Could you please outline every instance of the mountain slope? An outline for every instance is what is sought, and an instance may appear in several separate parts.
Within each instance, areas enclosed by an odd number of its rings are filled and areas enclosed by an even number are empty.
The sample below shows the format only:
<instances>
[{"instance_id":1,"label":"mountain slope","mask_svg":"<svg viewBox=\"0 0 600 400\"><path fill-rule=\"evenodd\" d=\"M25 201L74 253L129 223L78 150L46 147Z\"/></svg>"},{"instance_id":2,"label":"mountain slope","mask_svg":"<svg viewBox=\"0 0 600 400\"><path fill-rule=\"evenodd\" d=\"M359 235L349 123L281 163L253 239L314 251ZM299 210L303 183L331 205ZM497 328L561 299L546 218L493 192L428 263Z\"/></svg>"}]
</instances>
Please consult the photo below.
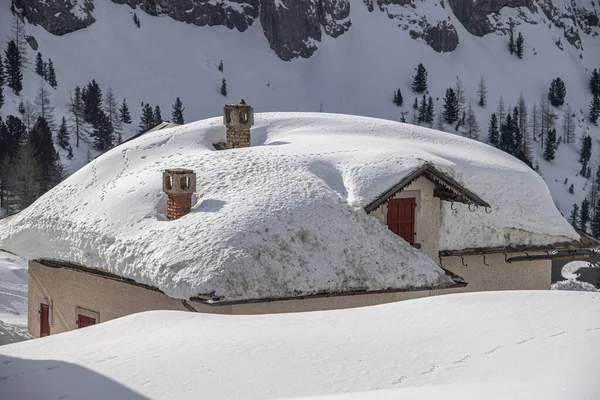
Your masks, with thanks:
<instances>
[{"instance_id":1,"label":"mountain slope","mask_svg":"<svg viewBox=\"0 0 600 400\"><path fill-rule=\"evenodd\" d=\"M545 93L552 78L561 77L567 85L567 101L581 120L576 131L578 137L588 131L594 138L594 154L598 146L599 130L585 121L591 96L586 85L592 68L600 68L600 28L581 25L580 11L571 10L571 2L559 0L527 3L528 7L502 8L499 13L485 16L493 32L479 38L482 22L460 2L416 2L378 0L370 12L370 2L349 1L348 30L336 37L322 34L304 41L316 49L310 58L295 58L290 62L282 61L261 19L257 19L242 32L222 26L197 26L176 21L166 15L152 16L138 9L140 29L133 24L131 7L104 1L94 1L92 14L95 21L89 27L59 36L50 34L40 26L27 25L27 31L36 38L43 56L54 60L59 87L50 96L57 107L55 119L66 113L70 89L96 79L104 91L111 85L119 98L127 97L135 120L139 115L139 105L142 101L160 105L166 118L170 113L170 106L179 95L184 103L186 120L191 121L220 114L223 103L244 99L259 111L322 111L374 116L398 120L403 112L410 112L415 96L410 90L410 80L416 65L422 61L429 73L429 90L434 99L436 113L442 110L442 98L447 87L454 86L457 75L463 80L467 95L475 102L478 80L483 74L488 90L488 107L476 109L484 141L489 118L502 94L507 105L515 105L521 92L530 107ZM572 203L580 203L586 193L586 180L575 176L579 171L578 156L579 140L573 145L561 145L553 164L542 160L539 145L533 147L541 171L563 213L567 214ZM427 33L442 20L454 26L460 42L453 52L437 53L427 43ZM517 23L515 30L525 36L524 60L508 54L506 32L510 18ZM0 38L8 37L10 23L9 0L0 0ZM26 70L23 97L33 100L40 77ZM75 151L74 161L65 160L71 173L86 162L87 145ZM20 99L6 91L8 103L0 110L4 116L14 112ZM392 92L400 87L404 95L404 107L398 108L392 102ZM579 30L579 41L567 42L565 31ZM226 99L219 92L222 77L227 79L229 92ZM599 8L586 0L573 3L592 11ZM277 39L280 46L296 46L282 35ZM565 178L575 185L575 196L568 193ZM73 7L86 7L90 0L82 0ZM224 74L216 69L220 59L224 64ZM277 7L292 7L285 2L277 2ZM223 2L226 6L235 8L238 3ZM129 126L126 136L133 133L135 126ZM454 128L448 125L445 129L454 133ZM555 44L560 38L562 50Z\"/></svg>"}]
</instances>

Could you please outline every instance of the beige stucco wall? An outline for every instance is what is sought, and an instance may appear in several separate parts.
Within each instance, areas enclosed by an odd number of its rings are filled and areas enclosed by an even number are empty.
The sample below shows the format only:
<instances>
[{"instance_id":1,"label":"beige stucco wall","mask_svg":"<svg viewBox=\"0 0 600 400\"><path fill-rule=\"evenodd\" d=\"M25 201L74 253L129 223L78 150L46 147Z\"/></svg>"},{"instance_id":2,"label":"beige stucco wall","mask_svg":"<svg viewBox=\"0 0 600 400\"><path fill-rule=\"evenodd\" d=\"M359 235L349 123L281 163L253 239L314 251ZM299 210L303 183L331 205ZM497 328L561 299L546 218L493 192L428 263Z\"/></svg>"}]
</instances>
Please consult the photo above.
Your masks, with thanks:
<instances>
[{"instance_id":1,"label":"beige stucco wall","mask_svg":"<svg viewBox=\"0 0 600 400\"><path fill-rule=\"evenodd\" d=\"M433 196L433 192L435 185L424 177L420 177L401 191L395 194L392 198L409 198L414 197L416 202L415 242L421 245L421 251L437 262L438 258L440 237L440 199ZM376 209L372 211L369 215L376 217L380 222L387 226L387 202Z\"/></svg>"}]
</instances>

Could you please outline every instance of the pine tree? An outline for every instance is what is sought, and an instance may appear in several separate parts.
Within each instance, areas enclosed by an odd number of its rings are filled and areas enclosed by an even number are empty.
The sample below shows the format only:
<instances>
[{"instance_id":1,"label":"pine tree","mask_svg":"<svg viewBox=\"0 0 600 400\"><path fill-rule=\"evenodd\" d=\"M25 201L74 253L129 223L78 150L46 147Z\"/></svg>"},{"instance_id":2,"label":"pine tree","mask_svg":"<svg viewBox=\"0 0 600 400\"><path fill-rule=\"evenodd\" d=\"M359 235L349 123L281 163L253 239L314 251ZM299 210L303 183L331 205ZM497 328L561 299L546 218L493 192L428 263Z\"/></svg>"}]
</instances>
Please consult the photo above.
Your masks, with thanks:
<instances>
[{"instance_id":1,"label":"pine tree","mask_svg":"<svg viewBox=\"0 0 600 400\"><path fill-rule=\"evenodd\" d=\"M586 199L588 198L584 199L581 205L580 220L579 219L580 225L580 229L584 230L582 231L587 231L588 226L587 226L590 220L590 205L588 199Z\"/></svg>"},{"instance_id":2,"label":"pine tree","mask_svg":"<svg viewBox=\"0 0 600 400\"><path fill-rule=\"evenodd\" d=\"M99 122L100 116L102 112L102 105L103 97L102 92L99 86L95 80L93 80L82 90L81 97L83 104L84 118L85 122L92 124L95 128Z\"/></svg>"},{"instance_id":3,"label":"pine tree","mask_svg":"<svg viewBox=\"0 0 600 400\"><path fill-rule=\"evenodd\" d=\"M506 115L505 116L506 111L505 104L503 98L503 96L501 96L499 100L497 111L498 116L498 120L499 120L501 124L504 120Z\"/></svg>"},{"instance_id":4,"label":"pine tree","mask_svg":"<svg viewBox=\"0 0 600 400\"><path fill-rule=\"evenodd\" d=\"M463 83L461 79L457 76L456 79L455 90L456 96L458 101L459 109L463 109L465 105L467 100L466 97ZM464 125L464 120L463 123Z\"/></svg>"},{"instance_id":5,"label":"pine tree","mask_svg":"<svg viewBox=\"0 0 600 400\"><path fill-rule=\"evenodd\" d=\"M113 128L113 132L116 137L117 144L120 144L122 141L122 126L119 115L118 108L118 104L112 88L110 86L105 94L104 101L104 110Z\"/></svg>"},{"instance_id":6,"label":"pine tree","mask_svg":"<svg viewBox=\"0 0 600 400\"><path fill-rule=\"evenodd\" d=\"M163 119L161 114L161 110L159 106L157 105L154 110L153 117L155 126L163 122Z\"/></svg>"},{"instance_id":7,"label":"pine tree","mask_svg":"<svg viewBox=\"0 0 600 400\"><path fill-rule=\"evenodd\" d=\"M592 221L591 222L591 228L592 234L595 238L600 237L600 199L598 199L595 204L594 212Z\"/></svg>"},{"instance_id":8,"label":"pine tree","mask_svg":"<svg viewBox=\"0 0 600 400\"><path fill-rule=\"evenodd\" d=\"M224 70L223 61L221 60L218 66L218 69L222 74Z\"/></svg>"},{"instance_id":9,"label":"pine tree","mask_svg":"<svg viewBox=\"0 0 600 400\"><path fill-rule=\"evenodd\" d=\"M592 151L592 140L589 135L585 135L582 140L580 151L580 157L579 161L582 165L580 173L582 175L586 175L589 161L591 157Z\"/></svg>"},{"instance_id":10,"label":"pine tree","mask_svg":"<svg viewBox=\"0 0 600 400\"><path fill-rule=\"evenodd\" d=\"M42 75L44 79L47 79L48 75L48 62L44 62L43 65L43 73Z\"/></svg>"},{"instance_id":11,"label":"pine tree","mask_svg":"<svg viewBox=\"0 0 600 400\"><path fill-rule=\"evenodd\" d=\"M25 138L26 132L26 128L22 121L17 117L12 115L8 115L5 122L5 129L3 138L0 141L1 144L0 149L0 159L3 154L11 160L17 155L20 146Z\"/></svg>"},{"instance_id":12,"label":"pine tree","mask_svg":"<svg viewBox=\"0 0 600 400\"><path fill-rule=\"evenodd\" d=\"M220 90L220 93L225 97L226 97L228 92L227 87L227 83L225 78L222 78L222 82Z\"/></svg>"},{"instance_id":13,"label":"pine tree","mask_svg":"<svg viewBox=\"0 0 600 400\"><path fill-rule=\"evenodd\" d=\"M432 126L434 121L435 113L434 107L433 100L431 96L429 96L427 105L426 120L425 122Z\"/></svg>"},{"instance_id":14,"label":"pine tree","mask_svg":"<svg viewBox=\"0 0 600 400\"><path fill-rule=\"evenodd\" d=\"M600 72L596 69L594 69L591 75L589 82L589 86L592 96L600 96Z\"/></svg>"},{"instance_id":15,"label":"pine tree","mask_svg":"<svg viewBox=\"0 0 600 400\"><path fill-rule=\"evenodd\" d=\"M24 105L22 98L18 106L18 110L21 115L24 115L25 113L25 103Z\"/></svg>"},{"instance_id":16,"label":"pine tree","mask_svg":"<svg viewBox=\"0 0 600 400\"><path fill-rule=\"evenodd\" d=\"M57 135L57 141L59 146L65 150L67 150L70 146L69 142L69 138L70 138L66 120L66 119L63 115L59 129Z\"/></svg>"},{"instance_id":17,"label":"pine tree","mask_svg":"<svg viewBox=\"0 0 600 400\"><path fill-rule=\"evenodd\" d=\"M572 184L570 185L568 190L570 194L574 194L574 184Z\"/></svg>"},{"instance_id":18,"label":"pine tree","mask_svg":"<svg viewBox=\"0 0 600 400\"><path fill-rule=\"evenodd\" d=\"M421 101L418 108L418 124L422 123L427 122L427 99L425 94L423 94Z\"/></svg>"},{"instance_id":19,"label":"pine tree","mask_svg":"<svg viewBox=\"0 0 600 400\"><path fill-rule=\"evenodd\" d=\"M569 221L573 227L579 227L579 207L577 204L573 204L573 206L569 219Z\"/></svg>"},{"instance_id":20,"label":"pine tree","mask_svg":"<svg viewBox=\"0 0 600 400\"><path fill-rule=\"evenodd\" d=\"M0 56L0 88L3 84L4 85L6 79L4 67L4 62L1 55Z\"/></svg>"},{"instance_id":21,"label":"pine tree","mask_svg":"<svg viewBox=\"0 0 600 400\"><path fill-rule=\"evenodd\" d=\"M91 135L94 139L94 145L97 150L104 152L111 149L114 145L114 130L109 118L102 110L98 117L98 122L93 131Z\"/></svg>"},{"instance_id":22,"label":"pine tree","mask_svg":"<svg viewBox=\"0 0 600 400\"><path fill-rule=\"evenodd\" d=\"M501 123L500 130L499 145L498 147L504 151L510 154L514 154L514 139L515 123L511 114L509 113L506 117L505 121Z\"/></svg>"},{"instance_id":23,"label":"pine tree","mask_svg":"<svg viewBox=\"0 0 600 400\"><path fill-rule=\"evenodd\" d=\"M458 121L459 115L459 109L458 100L454 91L452 88L448 88L445 95L443 109L444 107L444 118L447 123L452 124Z\"/></svg>"},{"instance_id":24,"label":"pine tree","mask_svg":"<svg viewBox=\"0 0 600 400\"><path fill-rule=\"evenodd\" d=\"M55 150L52 138L52 133L45 119L40 116L31 130L29 134L29 140L32 144L35 156L39 160L40 180L39 178L41 192L44 193L53 187L61 181L63 176L63 172L58 152Z\"/></svg>"},{"instance_id":25,"label":"pine tree","mask_svg":"<svg viewBox=\"0 0 600 400\"><path fill-rule=\"evenodd\" d=\"M23 22L17 13L13 9L13 17L11 23L11 32L9 37L10 41L14 41L17 46L18 50L20 54L21 60L23 66L30 64L27 58L27 48L28 46L26 38L25 26Z\"/></svg>"},{"instance_id":26,"label":"pine tree","mask_svg":"<svg viewBox=\"0 0 600 400\"><path fill-rule=\"evenodd\" d=\"M554 160L555 156L556 148L556 132L553 128L547 132L547 136L546 145L544 151L544 155L543 155L545 160L550 161Z\"/></svg>"},{"instance_id":27,"label":"pine tree","mask_svg":"<svg viewBox=\"0 0 600 400\"><path fill-rule=\"evenodd\" d=\"M444 116L443 112L439 112L437 113L436 124L436 129L440 131L444 131Z\"/></svg>"},{"instance_id":28,"label":"pine tree","mask_svg":"<svg viewBox=\"0 0 600 400\"><path fill-rule=\"evenodd\" d=\"M57 86L57 82L53 63L51 59L49 59L48 62L48 70L47 81L52 88L56 88Z\"/></svg>"},{"instance_id":29,"label":"pine tree","mask_svg":"<svg viewBox=\"0 0 600 400\"><path fill-rule=\"evenodd\" d=\"M511 55L515 52L516 49L514 37L514 24L511 20L509 30L509 42L508 46L509 52Z\"/></svg>"},{"instance_id":30,"label":"pine tree","mask_svg":"<svg viewBox=\"0 0 600 400\"><path fill-rule=\"evenodd\" d=\"M6 186L8 190L12 195L4 205L10 212L16 212L24 209L33 203L40 195L40 183L39 179L40 175L39 159L35 155L33 145L28 141L19 147L19 151L13 163L3 165L3 181L6 180Z\"/></svg>"},{"instance_id":31,"label":"pine tree","mask_svg":"<svg viewBox=\"0 0 600 400\"><path fill-rule=\"evenodd\" d=\"M403 105L403 99L402 94L400 89L396 89L398 90L394 92L393 99L393 103L400 107L401 106Z\"/></svg>"},{"instance_id":32,"label":"pine tree","mask_svg":"<svg viewBox=\"0 0 600 400\"><path fill-rule=\"evenodd\" d=\"M50 94L47 89L45 83L41 78L40 83L34 103L36 107L36 115L42 118L48 125L51 130L55 130L56 126L53 118L54 106L52 106L50 98Z\"/></svg>"},{"instance_id":33,"label":"pine tree","mask_svg":"<svg viewBox=\"0 0 600 400\"><path fill-rule=\"evenodd\" d=\"M69 110L71 114L72 128L75 134L76 140L76 147L79 147L80 139L83 133L84 107L83 102L81 96L81 90L78 86L74 90L74 96L70 92L70 97Z\"/></svg>"},{"instance_id":34,"label":"pine tree","mask_svg":"<svg viewBox=\"0 0 600 400\"><path fill-rule=\"evenodd\" d=\"M5 51L5 60L6 78L7 86L11 88L17 96L23 88L22 83L23 78L22 73L22 60L21 55L17 46L15 42L11 40L8 44L7 48Z\"/></svg>"},{"instance_id":35,"label":"pine tree","mask_svg":"<svg viewBox=\"0 0 600 400\"><path fill-rule=\"evenodd\" d=\"M594 95L591 102L590 107L588 119L594 124L597 125L600 117L600 95Z\"/></svg>"},{"instance_id":36,"label":"pine tree","mask_svg":"<svg viewBox=\"0 0 600 400\"><path fill-rule=\"evenodd\" d=\"M523 58L524 50L524 39L521 33L519 32L516 42L516 53L519 59L521 59Z\"/></svg>"},{"instance_id":37,"label":"pine tree","mask_svg":"<svg viewBox=\"0 0 600 400\"><path fill-rule=\"evenodd\" d=\"M134 11L133 15L133 19L134 25L138 28L140 28L141 24L140 25L140 21L136 13Z\"/></svg>"},{"instance_id":38,"label":"pine tree","mask_svg":"<svg viewBox=\"0 0 600 400\"><path fill-rule=\"evenodd\" d=\"M418 110L419 106L418 99L419 98L415 97L415 100L413 104L413 108L414 110Z\"/></svg>"},{"instance_id":39,"label":"pine tree","mask_svg":"<svg viewBox=\"0 0 600 400\"><path fill-rule=\"evenodd\" d=\"M480 128L471 101L469 101L468 104L466 122L467 136L471 139L478 139L479 137Z\"/></svg>"},{"instance_id":40,"label":"pine tree","mask_svg":"<svg viewBox=\"0 0 600 400\"><path fill-rule=\"evenodd\" d=\"M412 85L411 85L413 92L419 93L423 93L427 91L428 86L427 81L427 72L425 68L421 62L416 68L416 73L413 77Z\"/></svg>"},{"instance_id":41,"label":"pine tree","mask_svg":"<svg viewBox=\"0 0 600 400\"><path fill-rule=\"evenodd\" d=\"M488 143L493 146L498 147L499 143L499 133L498 120L495 113L492 113L491 118L489 123L488 134Z\"/></svg>"},{"instance_id":42,"label":"pine tree","mask_svg":"<svg viewBox=\"0 0 600 400\"><path fill-rule=\"evenodd\" d=\"M38 52L35 61L35 71L39 76L44 77L44 63L43 58L40 52Z\"/></svg>"},{"instance_id":43,"label":"pine tree","mask_svg":"<svg viewBox=\"0 0 600 400\"><path fill-rule=\"evenodd\" d=\"M564 104L564 102L566 95L566 88L564 82L561 78L556 78L552 80L550 85L548 95L548 99L553 106L558 107Z\"/></svg>"},{"instance_id":44,"label":"pine tree","mask_svg":"<svg viewBox=\"0 0 600 400\"><path fill-rule=\"evenodd\" d=\"M479 99L478 104L481 107L485 107L487 104L487 90L483 75L482 75L479 82L478 87L477 94Z\"/></svg>"},{"instance_id":45,"label":"pine tree","mask_svg":"<svg viewBox=\"0 0 600 400\"><path fill-rule=\"evenodd\" d=\"M544 148L544 136L551 130L555 129L555 121L557 117L546 96L541 96L539 103L540 109L540 129L541 147Z\"/></svg>"},{"instance_id":46,"label":"pine tree","mask_svg":"<svg viewBox=\"0 0 600 400\"><path fill-rule=\"evenodd\" d=\"M179 97L177 97L175 103L173 104L172 117L172 122L180 125L184 124L184 119L183 112L185 109Z\"/></svg>"},{"instance_id":47,"label":"pine tree","mask_svg":"<svg viewBox=\"0 0 600 400\"><path fill-rule=\"evenodd\" d=\"M563 129L563 141L566 143L572 143L574 139L576 124L575 126L574 115L572 109L570 105L568 105L564 113L563 120L562 131Z\"/></svg>"},{"instance_id":48,"label":"pine tree","mask_svg":"<svg viewBox=\"0 0 600 400\"><path fill-rule=\"evenodd\" d=\"M154 127L154 114L152 108L149 104L142 103L142 111L139 126L140 132L144 132Z\"/></svg>"},{"instance_id":49,"label":"pine tree","mask_svg":"<svg viewBox=\"0 0 600 400\"><path fill-rule=\"evenodd\" d=\"M121 122L124 123L129 124L132 122L129 109L125 98L124 98L121 106L119 112L119 117Z\"/></svg>"}]
</instances>

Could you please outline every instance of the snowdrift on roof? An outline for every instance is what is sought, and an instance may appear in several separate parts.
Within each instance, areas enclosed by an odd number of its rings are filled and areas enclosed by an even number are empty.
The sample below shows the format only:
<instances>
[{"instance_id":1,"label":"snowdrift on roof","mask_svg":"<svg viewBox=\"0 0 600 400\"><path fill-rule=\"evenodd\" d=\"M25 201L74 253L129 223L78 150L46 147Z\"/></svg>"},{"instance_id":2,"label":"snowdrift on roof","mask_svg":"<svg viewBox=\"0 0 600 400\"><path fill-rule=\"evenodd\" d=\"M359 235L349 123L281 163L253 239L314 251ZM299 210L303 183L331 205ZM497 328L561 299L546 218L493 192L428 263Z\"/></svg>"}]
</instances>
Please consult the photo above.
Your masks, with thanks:
<instances>
[{"instance_id":1,"label":"snowdrift on roof","mask_svg":"<svg viewBox=\"0 0 600 400\"><path fill-rule=\"evenodd\" d=\"M159 288L171 296L183 298L211 293L226 300L252 299L365 289L401 289L445 285L452 283L434 263L364 212L363 208L427 161L491 204L494 211L488 215L481 209L471 213L466 207L443 207L441 240L443 249L531 243L546 244L579 237L555 208L545 183L536 173L511 156L475 141L419 127L371 118L315 113L273 113L256 115L251 148L215 152L213 144L226 139L221 117L147 134L110 151L78 171L23 212L4 223L0 235L0 246L28 258L52 258L104 269ZM192 168L197 173L197 193L191 213L175 222L165 219L166 197L161 188L162 170L176 167Z\"/></svg>"}]
</instances>

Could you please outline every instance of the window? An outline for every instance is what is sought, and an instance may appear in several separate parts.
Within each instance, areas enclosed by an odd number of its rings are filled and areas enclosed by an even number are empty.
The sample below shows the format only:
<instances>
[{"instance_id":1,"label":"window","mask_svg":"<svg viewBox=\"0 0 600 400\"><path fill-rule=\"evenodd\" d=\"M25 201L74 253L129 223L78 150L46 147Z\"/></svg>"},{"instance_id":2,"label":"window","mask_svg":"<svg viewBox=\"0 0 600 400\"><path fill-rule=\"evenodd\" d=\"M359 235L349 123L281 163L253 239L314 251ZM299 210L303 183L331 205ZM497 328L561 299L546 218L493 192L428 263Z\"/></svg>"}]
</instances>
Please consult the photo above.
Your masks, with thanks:
<instances>
[{"instance_id":1,"label":"window","mask_svg":"<svg viewBox=\"0 0 600 400\"><path fill-rule=\"evenodd\" d=\"M76 307L76 326L78 329L82 328L99 323L99 313L94 311L89 310L78 307Z\"/></svg>"},{"instance_id":2,"label":"window","mask_svg":"<svg viewBox=\"0 0 600 400\"><path fill-rule=\"evenodd\" d=\"M40 303L39 315L40 317L40 337L42 337L50 335L50 308L48 304Z\"/></svg>"},{"instance_id":3,"label":"window","mask_svg":"<svg viewBox=\"0 0 600 400\"><path fill-rule=\"evenodd\" d=\"M415 230L415 213L416 205L415 198L402 198L398 199L391 199L388 203L388 208L387 221L388 227L391 231L400 236L410 244L414 244Z\"/></svg>"}]
</instances>

